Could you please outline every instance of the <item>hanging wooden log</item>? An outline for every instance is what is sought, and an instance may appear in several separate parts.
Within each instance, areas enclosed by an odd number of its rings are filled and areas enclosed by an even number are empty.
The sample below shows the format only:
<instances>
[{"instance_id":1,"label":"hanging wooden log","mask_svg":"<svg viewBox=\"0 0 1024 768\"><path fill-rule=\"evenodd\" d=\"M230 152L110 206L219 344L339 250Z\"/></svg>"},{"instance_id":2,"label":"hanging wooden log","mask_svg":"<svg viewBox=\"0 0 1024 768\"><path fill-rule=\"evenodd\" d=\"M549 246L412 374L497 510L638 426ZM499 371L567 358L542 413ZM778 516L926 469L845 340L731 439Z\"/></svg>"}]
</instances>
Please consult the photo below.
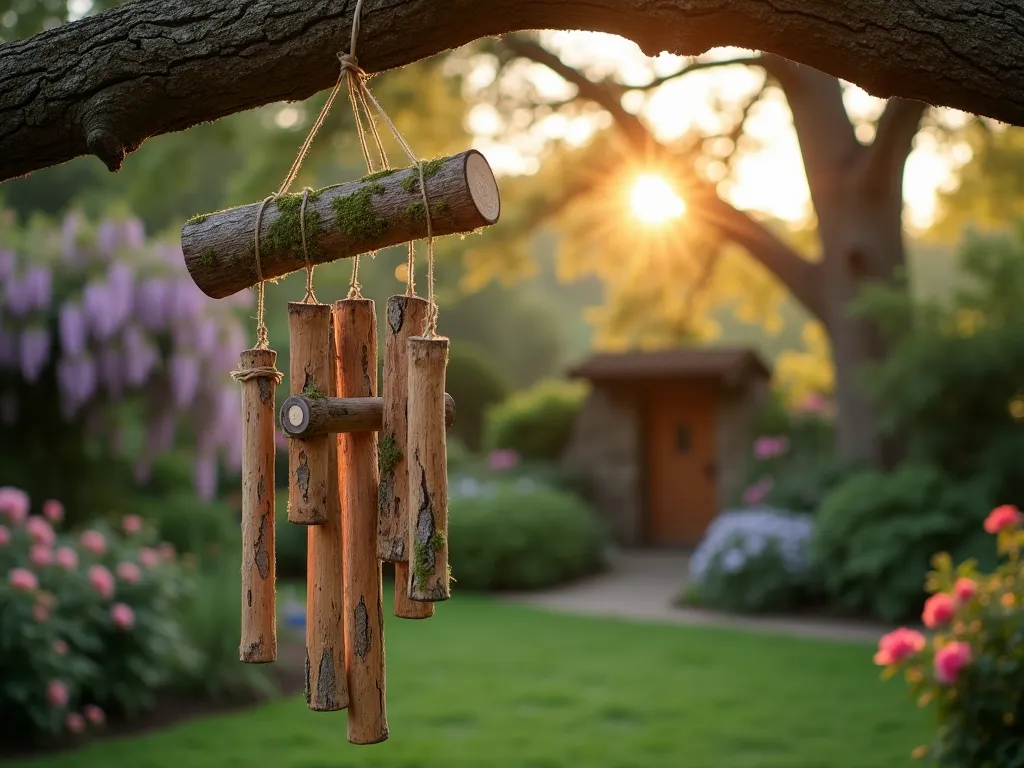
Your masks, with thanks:
<instances>
[{"instance_id":1,"label":"hanging wooden log","mask_svg":"<svg viewBox=\"0 0 1024 768\"><path fill-rule=\"evenodd\" d=\"M314 711L331 711L347 708L350 702L346 666L343 537L337 437L329 436L327 504L324 524L309 527L307 531L306 691L307 706ZM323 341L329 361L329 377L324 385L330 394L335 393L337 359L332 325L330 321L330 307L324 306L328 311L327 337Z\"/></svg>"},{"instance_id":2,"label":"hanging wooden log","mask_svg":"<svg viewBox=\"0 0 1024 768\"><path fill-rule=\"evenodd\" d=\"M315 265L374 251L427 236L427 219L416 167L392 171L381 171L356 181L318 190L308 195L304 218L309 262ZM257 284L252 227L261 204L256 203L191 218L183 227L181 241L186 266L197 286L212 298L223 298ZM498 221L500 210L498 187L489 164L479 152L472 150L460 154L423 163L430 209L433 236L470 232ZM286 194L266 206L261 225L260 257L263 279L272 280L305 267L299 220L303 194Z\"/></svg>"},{"instance_id":3,"label":"hanging wooden log","mask_svg":"<svg viewBox=\"0 0 1024 768\"><path fill-rule=\"evenodd\" d=\"M338 434L345 571L345 622L346 656L350 702L348 717L348 740L355 744L372 744L388 738L385 696L385 651L384 646L381 565L377 555L377 495L378 481L377 434L371 430ZM337 352L337 394L343 397L374 397L377 383L377 345L374 303L366 298L337 301L333 306L334 333Z\"/></svg>"},{"instance_id":4,"label":"hanging wooden log","mask_svg":"<svg viewBox=\"0 0 1024 768\"><path fill-rule=\"evenodd\" d=\"M281 429L285 436L291 438L304 438L325 434L362 431L380 431L383 421L383 398L339 398L335 397L309 398L300 395L290 397L283 402L280 412ZM445 425L449 428L453 423L457 411L452 395L445 393Z\"/></svg>"},{"instance_id":5,"label":"hanging wooden log","mask_svg":"<svg viewBox=\"0 0 1024 768\"><path fill-rule=\"evenodd\" d=\"M449 345L448 339L439 337L431 338L413 337L408 340L409 367L408 394L408 434L409 540L412 546L410 555L409 596L414 601L441 601L450 598L450 579L448 563L448 498L443 396Z\"/></svg>"},{"instance_id":6,"label":"hanging wooden log","mask_svg":"<svg viewBox=\"0 0 1024 768\"><path fill-rule=\"evenodd\" d=\"M387 306L383 393L383 407L382 426L379 434L380 480L378 499L378 554L383 561L395 562L394 614L400 618L419 619L429 618L434 612L433 603L412 601L409 597L408 581L409 498L408 462L406 452L408 437L407 407L408 391L408 339L423 332L429 313L429 301L419 297L400 295L390 297Z\"/></svg>"},{"instance_id":7,"label":"hanging wooden log","mask_svg":"<svg viewBox=\"0 0 1024 768\"><path fill-rule=\"evenodd\" d=\"M241 379L243 428L242 481L242 608L240 660L247 663L266 663L275 661L277 654L276 619L275 538L275 437L274 432L275 380L266 376ZM275 367L277 353L272 350L252 349L241 353L239 369L243 374Z\"/></svg>"},{"instance_id":8,"label":"hanging wooden log","mask_svg":"<svg viewBox=\"0 0 1024 768\"><path fill-rule=\"evenodd\" d=\"M314 401L325 399L329 393L331 373L328 345L331 320L331 307L326 305L289 302L288 315L290 342L290 386L292 395L301 395ZM288 522L302 525L321 525L327 520L329 476L329 455L336 451L336 441L327 434L289 441L289 491Z\"/></svg>"}]
</instances>

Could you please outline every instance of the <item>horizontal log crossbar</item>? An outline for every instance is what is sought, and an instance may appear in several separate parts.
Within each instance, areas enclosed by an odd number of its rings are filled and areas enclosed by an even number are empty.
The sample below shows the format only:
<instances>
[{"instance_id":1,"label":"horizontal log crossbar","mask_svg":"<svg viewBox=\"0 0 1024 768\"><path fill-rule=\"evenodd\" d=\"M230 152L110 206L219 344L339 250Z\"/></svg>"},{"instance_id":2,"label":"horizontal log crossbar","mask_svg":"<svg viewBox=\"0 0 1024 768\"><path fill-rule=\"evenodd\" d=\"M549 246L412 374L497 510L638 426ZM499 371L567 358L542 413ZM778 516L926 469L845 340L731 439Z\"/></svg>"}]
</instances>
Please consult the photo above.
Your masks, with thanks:
<instances>
[{"instance_id":1,"label":"horizontal log crossbar","mask_svg":"<svg viewBox=\"0 0 1024 768\"><path fill-rule=\"evenodd\" d=\"M285 400L280 409L280 420L281 430L285 437L303 439L325 434L381 430L383 418L383 397L362 397L350 398L291 396ZM455 404L452 395L445 393L445 426L450 427L455 419Z\"/></svg>"}]
</instances>

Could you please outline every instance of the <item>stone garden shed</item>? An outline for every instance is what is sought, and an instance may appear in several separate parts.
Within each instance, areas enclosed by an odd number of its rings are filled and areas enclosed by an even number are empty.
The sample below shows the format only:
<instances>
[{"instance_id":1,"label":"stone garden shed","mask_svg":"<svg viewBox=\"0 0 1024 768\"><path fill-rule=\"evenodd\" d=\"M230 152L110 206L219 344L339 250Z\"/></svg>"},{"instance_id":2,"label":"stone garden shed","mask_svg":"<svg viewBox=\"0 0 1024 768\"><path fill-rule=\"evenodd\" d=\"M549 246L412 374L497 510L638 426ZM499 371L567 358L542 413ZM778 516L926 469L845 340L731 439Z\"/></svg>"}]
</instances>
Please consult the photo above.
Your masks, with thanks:
<instances>
[{"instance_id":1,"label":"stone garden shed","mask_svg":"<svg viewBox=\"0 0 1024 768\"><path fill-rule=\"evenodd\" d=\"M754 418L768 395L770 369L753 350L720 348L686 348L667 351L599 354L586 359L569 373L572 377L589 381L592 389L575 423L565 458L567 466L584 475L599 513L607 520L617 541L624 546L693 547L722 506L736 497L750 453Z\"/></svg>"}]
</instances>

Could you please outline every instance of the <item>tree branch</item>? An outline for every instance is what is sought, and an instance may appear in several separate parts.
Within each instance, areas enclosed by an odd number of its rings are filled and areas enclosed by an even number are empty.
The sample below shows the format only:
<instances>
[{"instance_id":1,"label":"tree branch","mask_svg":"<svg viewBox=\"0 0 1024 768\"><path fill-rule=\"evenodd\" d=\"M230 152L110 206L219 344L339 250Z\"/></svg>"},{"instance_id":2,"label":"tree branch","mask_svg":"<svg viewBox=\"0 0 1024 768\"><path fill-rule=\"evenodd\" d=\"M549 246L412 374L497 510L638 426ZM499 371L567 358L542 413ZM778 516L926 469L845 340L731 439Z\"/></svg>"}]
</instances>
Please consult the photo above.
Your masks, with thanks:
<instances>
[{"instance_id":1,"label":"tree branch","mask_svg":"<svg viewBox=\"0 0 1024 768\"><path fill-rule=\"evenodd\" d=\"M666 83L697 71L740 65L764 66L764 61L760 55L718 60L700 60L692 62L674 73L655 78L646 84L638 86L630 86L619 84L623 91L636 90L651 90L657 88Z\"/></svg>"},{"instance_id":2,"label":"tree branch","mask_svg":"<svg viewBox=\"0 0 1024 768\"><path fill-rule=\"evenodd\" d=\"M919 129L921 120L927 107L924 103L895 98L889 101L878 119L875 138L870 146L864 173L864 182L872 188L881 188L892 183L902 183L902 170L911 151L913 139Z\"/></svg>"},{"instance_id":3,"label":"tree branch","mask_svg":"<svg viewBox=\"0 0 1024 768\"><path fill-rule=\"evenodd\" d=\"M115 9L49 30L29 39L0 45L0 181L85 154L96 154L113 170L147 138L276 101L303 99L334 84L339 73L336 53L347 49L354 2L345 0L135 0ZM645 52L699 55L717 45L766 50L855 83L878 97L900 96L973 112L1024 125L1024 18L1016 0L934 0L926 4L910 0L731 0L572 0L568 2L512 0L369 0L364 7L359 53L362 65L371 73L394 68L485 37L529 29L584 29L621 35L638 43Z\"/></svg>"}]
</instances>

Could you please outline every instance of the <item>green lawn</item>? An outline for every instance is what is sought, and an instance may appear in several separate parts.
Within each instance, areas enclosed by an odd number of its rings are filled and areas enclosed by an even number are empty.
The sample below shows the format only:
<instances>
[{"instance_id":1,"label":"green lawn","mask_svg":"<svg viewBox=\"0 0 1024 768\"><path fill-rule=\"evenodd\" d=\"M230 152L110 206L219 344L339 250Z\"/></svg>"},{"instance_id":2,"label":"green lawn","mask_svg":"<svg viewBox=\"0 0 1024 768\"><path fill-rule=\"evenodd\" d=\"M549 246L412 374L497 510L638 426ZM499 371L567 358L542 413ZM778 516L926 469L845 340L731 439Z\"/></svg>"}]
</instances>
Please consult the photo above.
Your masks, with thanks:
<instances>
[{"instance_id":1,"label":"green lawn","mask_svg":"<svg viewBox=\"0 0 1024 768\"><path fill-rule=\"evenodd\" d=\"M389 618L387 626L389 741L381 745L357 747L346 743L344 713L309 713L298 696L247 711L189 722L161 732L130 739L99 742L81 750L11 765L71 768L323 768L370 766L397 768L514 766L524 768L880 768L911 765L910 750L928 737L927 721L906 698L900 682L880 683L869 646L750 635L725 630L634 624L598 619L556 616L460 595L428 621L410 622Z\"/></svg>"}]
</instances>

